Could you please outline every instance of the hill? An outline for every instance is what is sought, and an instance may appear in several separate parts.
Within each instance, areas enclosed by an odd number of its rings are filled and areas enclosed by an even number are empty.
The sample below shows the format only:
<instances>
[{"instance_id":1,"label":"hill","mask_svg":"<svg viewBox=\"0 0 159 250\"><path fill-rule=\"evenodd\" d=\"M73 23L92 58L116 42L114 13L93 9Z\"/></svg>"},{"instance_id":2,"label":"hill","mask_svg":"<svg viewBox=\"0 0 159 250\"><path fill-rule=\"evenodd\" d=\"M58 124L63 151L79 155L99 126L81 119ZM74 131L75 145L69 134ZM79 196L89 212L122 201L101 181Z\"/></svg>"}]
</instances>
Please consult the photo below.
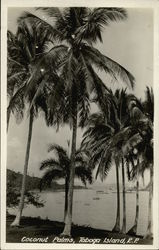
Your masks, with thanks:
<instances>
[{"instance_id":1,"label":"hill","mask_svg":"<svg viewBox=\"0 0 159 250\"><path fill-rule=\"evenodd\" d=\"M12 171L14 170L7 169L7 186L13 186L14 188L16 187L19 191L21 188L22 178L22 174L18 172ZM37 177L32 177L28 175L27 174L26 183L26 190L28 191L32 190L39 189L40 185L41 178ZM65 186L64 184L60 184L55 181L53 181L50 188L45 188L45 190L60 190L58 189L64 190ZM74 186L75 189L85 189L85 187L83 186Z\"/></svg>"},{"instance_id":2,"label":"hill","mask_svg":"<svg viewBox=\"0 0 159 250\"><path fill-rule=\"evenodd\" d=\"M22 179L22 174L18 172L12 171L14 170L7 169L7 185L10 185L16 187L18 190L21 189ZM27 174L26 183L26 189L27 191L32 190L39 188L40 180L40 178L36 177L32 177L28 175Z\"/></svg>"}]
</instances>

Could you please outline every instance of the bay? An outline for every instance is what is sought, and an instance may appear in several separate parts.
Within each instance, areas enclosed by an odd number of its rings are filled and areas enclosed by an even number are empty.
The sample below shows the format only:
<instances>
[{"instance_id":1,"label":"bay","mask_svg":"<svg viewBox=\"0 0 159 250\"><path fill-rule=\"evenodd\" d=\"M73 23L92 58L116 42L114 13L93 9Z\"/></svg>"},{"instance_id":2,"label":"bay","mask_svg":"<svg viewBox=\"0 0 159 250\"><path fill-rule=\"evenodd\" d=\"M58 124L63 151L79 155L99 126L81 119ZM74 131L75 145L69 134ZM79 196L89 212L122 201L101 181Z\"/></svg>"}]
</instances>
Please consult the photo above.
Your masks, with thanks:
<instances>
[{"instance_id":1,"label":"bay","mask_svg":"<svg viewBox=\"0 0 159 250\"><path fill-rule=\"evenodd\" d=\"M116 198L116 192L99 191L91 189L82 189L80 190L74 190L73 207L73 223L84 226L89 226L95 228L108 230L112 230L115 223L116 215L116 205L117 207ZM45 203L43 208L37 208L31 205L25 207L23 211L23 216L40 217L43 219L48 219L56 221L63 221L64 213L64 191L48 192L44 192L40 193L40 197ZM148 191L139 191L139 218L137 230L137 235L145 235L148 222ZM135 217L136 201L136 195L134 191L130 193L126 193L126 226L127 232L133 225ZM120 192L121 198L121 205L120 207L121 219L120 223L122 224L122 195ZM16 209L9 209L8 211L12 214L16 214Z\"/></svg>"}]
</instances>

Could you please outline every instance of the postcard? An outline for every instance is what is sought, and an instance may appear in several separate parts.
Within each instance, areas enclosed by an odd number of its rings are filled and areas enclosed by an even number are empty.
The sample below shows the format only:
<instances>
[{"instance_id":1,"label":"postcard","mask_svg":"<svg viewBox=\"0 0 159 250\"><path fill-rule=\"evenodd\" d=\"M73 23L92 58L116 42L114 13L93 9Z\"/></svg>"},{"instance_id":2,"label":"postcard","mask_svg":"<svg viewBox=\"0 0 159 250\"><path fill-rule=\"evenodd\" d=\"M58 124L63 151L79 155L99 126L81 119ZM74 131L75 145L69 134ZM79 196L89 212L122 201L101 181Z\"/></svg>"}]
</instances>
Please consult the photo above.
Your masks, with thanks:
<instances>
[{"instance_id":1,"label":"postcard","mask_svg":"<svg viewBox=\"0 0 159 250\"><path fill-rule=\"evenodd\" d=\"M71 1L3 0L2 4L1 55L1 187L1 249L5 250L24 249L159 249L159 170L158 165L159 133L159 78L158 74L159 60L159 2L155 0L125 1L110 0L104 1Z\"/></svg>"}]
</instances>

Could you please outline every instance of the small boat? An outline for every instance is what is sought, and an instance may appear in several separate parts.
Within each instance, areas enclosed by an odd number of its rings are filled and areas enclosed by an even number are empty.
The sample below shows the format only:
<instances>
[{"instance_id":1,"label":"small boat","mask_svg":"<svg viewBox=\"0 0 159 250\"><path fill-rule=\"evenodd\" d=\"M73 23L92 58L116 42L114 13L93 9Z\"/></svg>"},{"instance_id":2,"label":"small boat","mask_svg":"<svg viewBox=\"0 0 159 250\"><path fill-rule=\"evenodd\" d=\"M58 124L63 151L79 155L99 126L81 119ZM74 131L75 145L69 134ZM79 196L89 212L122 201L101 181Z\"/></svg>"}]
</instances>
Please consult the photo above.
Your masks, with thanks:
<instances>
[{"instance_id":1,"label":"small boat","mask_svg":"<svg viewBox=\"0 0 159 250\"><path fill-rule=\"evenodd\" d=\"M104 193L104 191L102 190L97 190L96 193Z\"/></svg>"},{"instance_id":2,"label":"small boat","mask_svg":"<svg viewBox=\"0 0 159 250\"><path fill-rule=\"evenodd\" d=\"M97 197L94 197L93 200L99 200L101 198Z\"/></svg>"}]
</instances>

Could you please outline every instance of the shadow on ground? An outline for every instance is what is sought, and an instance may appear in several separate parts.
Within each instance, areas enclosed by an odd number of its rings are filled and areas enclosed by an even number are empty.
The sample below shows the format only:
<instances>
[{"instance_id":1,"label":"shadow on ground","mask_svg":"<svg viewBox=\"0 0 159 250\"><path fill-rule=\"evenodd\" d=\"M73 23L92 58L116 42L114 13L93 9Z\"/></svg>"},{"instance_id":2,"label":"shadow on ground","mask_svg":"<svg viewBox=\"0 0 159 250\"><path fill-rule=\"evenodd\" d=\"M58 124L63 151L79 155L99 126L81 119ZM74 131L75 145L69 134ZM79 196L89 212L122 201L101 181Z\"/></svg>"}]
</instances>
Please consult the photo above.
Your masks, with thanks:
<instances>
[{"instance_id":1,"label":"shadow on ground","mask_svg":"<svg viewBox=\"0 0 159 250\"><path fill-rule=\"evenodd\" d=\"M6 242L9 243L21 243L23 237L30 238L43 238L48 237L48 239L47 243L52 243L56 236L60 237L60 235L62 232L64 227L64 223L60 222L53 221L47 220L43 220L39 218L23 217L22 218L20 227L10 227L10 225L14 219L16 217L12 215L8 215L7 217L6 234ZM135 239L138 238L138 241L134 244L140 244L147 245L152 244L152 240L148 239L143 239L143 237L142 236L138 236L134 237L126 234L116 233L109 231L104 230L96 229L89 227L74 225L72 227L72 237L75 243L81 243L80 241L81 237L84 237L90 239L100 239L100 243L103 244L117 244L115 240L118 239L118 241L125 238L125 243L123 244L130 244L134 243ZM108 240L104 242L105 237ZM89 242L84 242L87 243Z\"/></svg>"}]
</instances>

